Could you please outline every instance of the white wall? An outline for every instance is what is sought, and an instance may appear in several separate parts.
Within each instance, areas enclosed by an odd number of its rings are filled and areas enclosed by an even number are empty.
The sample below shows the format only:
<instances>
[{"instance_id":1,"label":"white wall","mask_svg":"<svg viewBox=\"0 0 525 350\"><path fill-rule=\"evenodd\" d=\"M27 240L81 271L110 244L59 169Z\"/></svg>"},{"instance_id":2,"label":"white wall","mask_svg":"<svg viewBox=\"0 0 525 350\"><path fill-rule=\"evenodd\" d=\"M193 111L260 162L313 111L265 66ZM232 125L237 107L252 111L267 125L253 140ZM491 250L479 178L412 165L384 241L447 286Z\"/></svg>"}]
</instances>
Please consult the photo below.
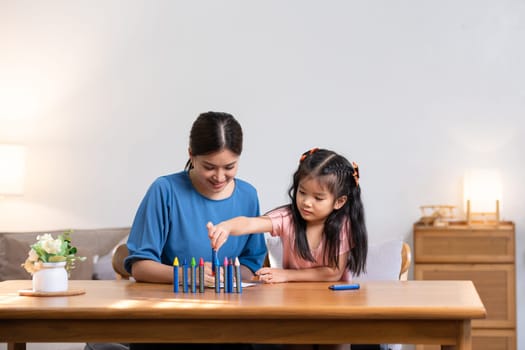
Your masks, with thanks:
<instances>
[{"instance_id":1,"label":"white wall","mask_svg":"<svg viewBox=\"0 0 525 350\"><path fill-rule=\"evenodd\" d=\"M360 164L361 179L371 242L400 237L411 241L411 226L420 217L420 204L455 204L462 210L462 174L470 167L499 167L503 174L503 218L517 222L517 252L519 348L525 348L524 264L525 196L523 156L525 123L525 2L517 0L292 1L29 1L1 0L0 5L0 143L21 143L28 146L28 172L24 197L0 199L0 230L21 230L121 226L130 225L139 201L154 177L181 169L186 161L188 134L192 121L201 111L214 110L232 112L244 126L245 146L239 175L258 187L263 211L283 203L300 153L315 146L335 149Z\"/></svg>"}]
</instances>

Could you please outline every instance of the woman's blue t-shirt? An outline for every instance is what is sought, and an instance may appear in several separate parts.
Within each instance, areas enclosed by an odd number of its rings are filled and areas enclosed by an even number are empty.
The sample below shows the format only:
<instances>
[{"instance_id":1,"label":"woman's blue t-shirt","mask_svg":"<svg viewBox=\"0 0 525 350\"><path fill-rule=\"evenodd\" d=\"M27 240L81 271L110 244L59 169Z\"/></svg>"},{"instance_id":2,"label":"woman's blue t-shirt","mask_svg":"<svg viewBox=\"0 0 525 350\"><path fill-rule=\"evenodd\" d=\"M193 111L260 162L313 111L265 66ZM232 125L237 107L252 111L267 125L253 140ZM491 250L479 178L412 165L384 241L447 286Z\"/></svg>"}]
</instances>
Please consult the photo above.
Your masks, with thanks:
<instances>
[{"instance_id":1,"label":"woman's blue t-shirt","mask_svg":"<svg viewBox=\"0 0 525 350\"><path fill-rule=\"evenodd\" d=\"M258 197L255 188L243 180L235 179L235 189L230 197L222 200L212 200L205 197L195 190L192 184L187 171L177 173L157 178L149 188L139 207L134 220L127 243L129 254L125 261L125 268L129 272L134 261L146 259L156 261L171 266L176 256L181 264L186 258L188 265L193 256L198 261L201 256L206 261L211 261L211 247L206 225L210 221L215 224L237 216L259 216L260 212ZM261 267L266 253L266 248L263 235L259 234L237 236L230 236L225 244L219 249L218 256L221 264L225 257L232 258L239 257L240 263L255 271Z\"/></svg>"}]
</instances>

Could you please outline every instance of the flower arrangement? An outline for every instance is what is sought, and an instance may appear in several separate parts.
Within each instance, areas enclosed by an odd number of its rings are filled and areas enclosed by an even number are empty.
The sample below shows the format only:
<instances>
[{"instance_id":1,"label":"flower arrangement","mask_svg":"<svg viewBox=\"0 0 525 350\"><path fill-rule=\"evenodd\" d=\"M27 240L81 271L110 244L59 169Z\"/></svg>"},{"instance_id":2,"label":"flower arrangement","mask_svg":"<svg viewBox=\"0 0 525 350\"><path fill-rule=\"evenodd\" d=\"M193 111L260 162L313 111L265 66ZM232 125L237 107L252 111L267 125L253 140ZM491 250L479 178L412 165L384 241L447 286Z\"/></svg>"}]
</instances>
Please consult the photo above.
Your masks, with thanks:
<instances>
[{"instance_id":1,"label":"flower arrangement","mask_svg":"<svg viewBox=\"0 0 525 350\"><path fill-rule=\"evenodd\" d=\"M41 269L43 263L66 262L66 269L69 275L70 271L75 268L75 261L83 261L87 258L83 257L75 256L77 252L77 248L71 245L71 239L70 235L74 231L70 230L59 235L55 240L49 233L37 236L37 242L30 246L30 248L27 259L22 265L28 273L32 275L37 271Z\"/></svg>"}]
</instances>

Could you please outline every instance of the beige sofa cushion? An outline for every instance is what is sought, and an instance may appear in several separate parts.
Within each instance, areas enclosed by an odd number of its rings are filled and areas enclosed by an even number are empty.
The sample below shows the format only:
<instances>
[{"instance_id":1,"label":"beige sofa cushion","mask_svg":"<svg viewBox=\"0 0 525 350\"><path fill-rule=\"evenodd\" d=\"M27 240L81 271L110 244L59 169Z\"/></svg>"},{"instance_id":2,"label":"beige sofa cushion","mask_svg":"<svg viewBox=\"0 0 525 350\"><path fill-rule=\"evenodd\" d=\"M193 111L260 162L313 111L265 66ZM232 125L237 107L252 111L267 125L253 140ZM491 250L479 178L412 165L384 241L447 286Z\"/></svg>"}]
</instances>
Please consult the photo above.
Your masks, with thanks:
<instances>
[{"instance_id":1,"label":"beige sofa cushion","mask_svg":"<svg viewBox=\"0 0 525 350\"><path fill-rule=\"evenodd\" d=\"M93 262L94 256L103 256L109 254L116 244L129 234L129 227L124 228L86 229L74 229L71 237L72 241L72 245L77 247L79 256L85 256L87 259L83 262L77 262L75 269L71 271L71 279L92 279L94 270ZM67 230L55 230L53 231L25 232L0 232L0 281L15 279L31 279L31 275L20 265L25 261L31 244L36 243L36 236L46 233L50 233L55 237Z\"/></svg>"}]
</instances>

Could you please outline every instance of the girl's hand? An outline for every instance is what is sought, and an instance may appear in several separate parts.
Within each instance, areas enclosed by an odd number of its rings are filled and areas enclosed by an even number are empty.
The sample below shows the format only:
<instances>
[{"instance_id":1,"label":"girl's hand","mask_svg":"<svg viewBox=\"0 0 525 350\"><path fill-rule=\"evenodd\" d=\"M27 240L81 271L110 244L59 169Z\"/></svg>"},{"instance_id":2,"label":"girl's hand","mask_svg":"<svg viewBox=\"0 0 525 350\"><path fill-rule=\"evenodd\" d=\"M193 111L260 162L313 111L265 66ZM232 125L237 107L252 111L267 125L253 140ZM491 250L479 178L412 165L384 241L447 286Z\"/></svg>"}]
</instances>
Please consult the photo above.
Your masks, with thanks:
<instances>
[{"instance_id":1,"label":"girl's hand","mask_svg":"<svg viewBox=\"0 0 525 350\"><path fill-rule=\"evenodd\" d=\"M212 248L217 250L225 243L227 239L230 234L230 231L225 224L221 223L214 225L209 221L206 226L208 230L208 234Z\"/></svg>"},{"instance_id":2,"label":"girl's hand","mask_svg":"<svg viewBox=\"0 0 525 350\"><path fill-rule=\"evenodd\" d=\"M287 273L285 269L282 269L265 267L260 269L255 273L258 277L259 275L259 280L265 283L277 283L288 282L288 280Z\"/></svg>"}]
</instances>

